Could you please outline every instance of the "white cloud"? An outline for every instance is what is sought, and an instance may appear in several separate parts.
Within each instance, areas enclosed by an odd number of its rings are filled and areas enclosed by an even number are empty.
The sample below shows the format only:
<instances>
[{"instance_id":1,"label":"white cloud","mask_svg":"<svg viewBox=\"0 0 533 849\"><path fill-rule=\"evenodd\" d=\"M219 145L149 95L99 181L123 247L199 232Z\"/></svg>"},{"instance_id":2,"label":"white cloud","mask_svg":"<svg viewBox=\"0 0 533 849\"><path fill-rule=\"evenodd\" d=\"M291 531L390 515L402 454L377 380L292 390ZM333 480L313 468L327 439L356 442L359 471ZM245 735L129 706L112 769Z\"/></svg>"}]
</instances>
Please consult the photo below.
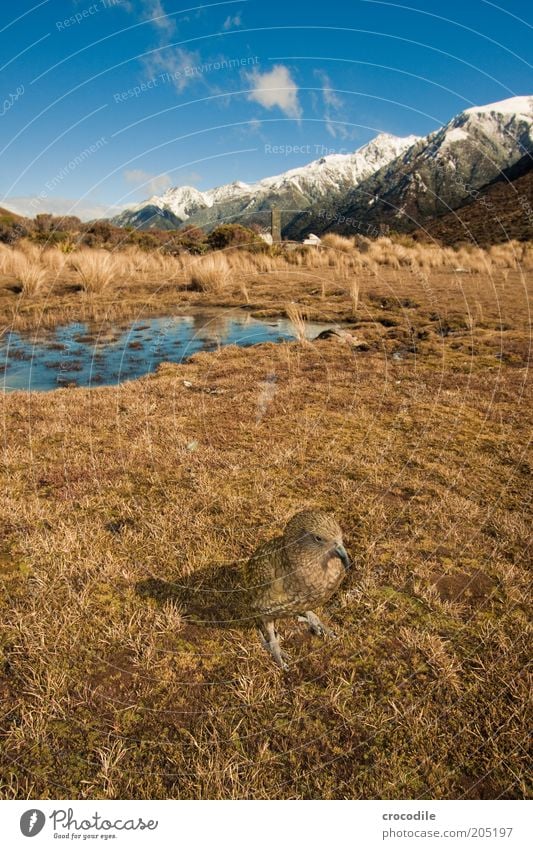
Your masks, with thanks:
<instances>
[{"instance_id":1,"label":"white cloud","mask_svg":"<svg viewBox=\"0 0 533 849\"><path fill-rule=\"evenodd\" d=\"M168 74L171 82L178 92L182 92L189 83L195 78L193 74L188 73L186 69L198 65L200 61L199 53L191 52L179 47L165 47L165 40L176 33L176 23L175 18L169 18L161 0L142 0L142 16L144 20L149 20L159 32L159 48L143 59L144 65L151 76L155 77L163 73Z\"/></svg>"},{"instance_id":2,"label":"white cloud","mask_svg":"<svg viewBox=\"0 0 533 849\"><path fill-rule=\"evenodd\" d=\"M248 80L253 84L253 91L248 95L248 99L257 102L268 110L278 106L288 117L299 119L301 115L301 109L298 99L298 87L292 78L289 69L282 65L275 65L271 71L262 74L258 71L254 71L250 74L246 75Z\"/></svg>"},{"instance_id":3,"label":"white cloud","mask_svg":"<svg viewBox=\"0 0 533 849\"><path fill-rule=\"evenodd\" d=\"M240 14L233 16L228 16L224 22L223 27L224 30L228 30L241 25L242 21Z\"/></svg>"},{"instance_id":4,"label":"white cloud","mask_svg":"<svg viewBox=\"0 0 533 849\"><path fill-rule=\"evenodd\" d=\"M74 215L85 221L97 218L106 218L114 216L123 210L125 206L92 202L87 199L78 200L70 198L58 197L24 196L13 196L5 199L1 204L6 208L20 215L31 218L40 213L50 213L54 215Z\"/></svg>"},{"instance_id":5,"label":"white cloud","mask_svg":"<svg viewBox=\"0 0 533 849\"><path fill-rule=\"evenodd\" d=\"M147 192L151 194L157 194L172 186L172 181L169 175L164 173L156 175L151 174L141 169L124 170L124 177L128 183L136 184L142 192L144 196Z\"/></svg>"}]
</instances>

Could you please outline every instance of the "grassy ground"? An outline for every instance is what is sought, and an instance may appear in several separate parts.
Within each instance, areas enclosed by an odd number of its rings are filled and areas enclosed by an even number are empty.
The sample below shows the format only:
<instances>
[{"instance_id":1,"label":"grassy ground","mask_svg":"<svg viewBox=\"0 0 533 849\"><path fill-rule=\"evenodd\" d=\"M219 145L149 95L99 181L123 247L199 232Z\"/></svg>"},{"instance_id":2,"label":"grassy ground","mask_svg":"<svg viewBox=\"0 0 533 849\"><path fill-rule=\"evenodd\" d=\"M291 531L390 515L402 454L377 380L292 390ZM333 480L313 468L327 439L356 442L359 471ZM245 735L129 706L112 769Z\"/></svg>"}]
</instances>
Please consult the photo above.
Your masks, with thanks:
<instances>
[{"instance_id":1,"label":"grassy ground","mask_svg":"<svg viewBox=\"0 0 533 849\"><path fill-rule=\"evenodd\" d=\"M363 278L355 320L348 291L296 277L289 292L312 316L352 318L352 333L367 344L356 350L338 341L272 345L197 355L186 366L163 365L157 374L114 388L68 389L42 394L13 393L2 398L3 451L0 478L1 731L0 790L1 797L198 798L419 798L511 798L527 796L528 547L531 541L530 486L531 482L528 285L532 282L519 269L491 277L434 272L429 279L391 269L378 277ZM286 675L273 665L253 633L188 625L172 603L140 595L136 585L151 576L173 581L199 567L246 558L256 545L276 533L294 510L317 504L335 512L356 565L353 574L324 614L341 636L331 644L309 636L297 622L281 623L280 632L292 665ZM260 277L249 288L250 302L260 310L280 310L279 290Z\"/></svg>"}]
</instances>

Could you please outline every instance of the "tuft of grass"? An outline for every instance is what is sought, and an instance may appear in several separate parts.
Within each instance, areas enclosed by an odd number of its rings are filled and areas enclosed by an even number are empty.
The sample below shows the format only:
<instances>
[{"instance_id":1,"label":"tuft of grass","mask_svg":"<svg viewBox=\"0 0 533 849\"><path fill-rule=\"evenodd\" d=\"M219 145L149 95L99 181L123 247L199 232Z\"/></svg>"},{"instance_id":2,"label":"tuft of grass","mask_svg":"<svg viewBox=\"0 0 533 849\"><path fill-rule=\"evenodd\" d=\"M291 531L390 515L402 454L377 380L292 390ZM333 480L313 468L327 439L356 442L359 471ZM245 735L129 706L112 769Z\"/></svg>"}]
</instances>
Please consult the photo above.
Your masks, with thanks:
<instances>
[{"instance_id":1,"label":"tuft of grass","mask_svg":"<svg viewBox=\"0 0 533 849\"><path fill-rule=\"evenodd\" d=\"M42 264L51 272L58 276L65 268L67 260L67 256L65 252L56 247L52 247L43 251L41 257Z\"/></svg>"},{"instance_id":2,"label":"tuft of grass","mask_svg":"<svg viewBox=\"0 0 533 849\"><path fill-rule=\"evenodd\" d=\"M106 251L98 249L84 249L71 254L69 260L71 266L77 274L86 293L97 293L106 289L115 280L120 276L121 268L120 260Z\"/></svg>"},{"instance_id":3,"label":"tuft of grass","mask_svg":"<svg viewBox=\"0 0 533 849\"><path fill-rule=\"evenodd\" d=\"M304 314L302 308L296 303L292 302L285 305L285 312L293 327L296 338L300 343L307 343L307 337L306 326Z\"/></svg>"},{"instance_id":4,"label":"tuft of grass","mask_svg":"<svg viewBox=\"0 0 533 849\"><path fill-rule=\"evenodd\" d=\"M31 296L37 294L41 289L46 276L45 272L41 266L40 262L29 258L24 253L19 253L16 257L12 267L13 272L16 278L21 284L23 293Z\"/></svg>"},{"instance_id":5,"label":"tuft of grass","mask_svg":"<svg viewBox=\"0 0 533 849\"><path fill-rule=\"evenodd\" d=\"M339 251L351 254L355 249L354 241L350 238L344 237L335 233L329 233L322 237L322 245L328 248L331 248L336 251Z\"/></svg>"},{"instance_id":6,"label":"tuft of grass","mask_svg":"<svg viewBox=\"0 0 533 849\"><path fill-rule=\"evenodd\" d=\"M348 293L350 298L351 308L352 317L355 318L357 316L357 312L359 304L360 284L355 274L353 274L349 277L348 284Z\"/></svg>"},{"instance_id":7,"label":"tuft of grass","mask_svg":"<svg viewBox=\"0 0 533 849\"><path fill-rule=\"evenodd\" d=\"M192 287L202 292L219 293L223 291L228 287L232 270L230 263L226 255L219 253L213 253L201 257L193 262L188 271Z\"/></svg>"}]
</instances>

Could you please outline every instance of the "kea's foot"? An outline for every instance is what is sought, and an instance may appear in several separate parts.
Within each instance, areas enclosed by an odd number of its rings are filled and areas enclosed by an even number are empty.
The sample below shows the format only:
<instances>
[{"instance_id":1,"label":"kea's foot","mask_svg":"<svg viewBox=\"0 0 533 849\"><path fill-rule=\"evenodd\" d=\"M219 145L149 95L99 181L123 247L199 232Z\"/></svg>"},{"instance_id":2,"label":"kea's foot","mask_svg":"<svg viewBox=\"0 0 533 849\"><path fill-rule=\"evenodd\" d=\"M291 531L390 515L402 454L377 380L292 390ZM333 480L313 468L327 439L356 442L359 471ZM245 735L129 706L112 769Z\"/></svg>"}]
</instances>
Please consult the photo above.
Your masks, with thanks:
<instances>
[{"instance_id":1,"label":"kea's foot","mask_svg":"<svg viewBox=\"0 0 533 849\"><path fill-rule=\"evenodd\" d=\"M307 622L310 631L313 635L325 637L333 639L337 636L334 631L324 624L314 612L310 611L306 611L305 613L298 616L298 621Z\"/></svg>"},{"instance_id":2,"label":"kea's foot","mask_svg":"<svg viewBox=\"0 0 533 849\"><path fill-rule=\"evenodd\" d=\"M287 661L288 657L286 653L281 651L278 635L275 629L273 622L262 622L258 624L258 628L262 645L271 654L277 665L286 672L289 668Z\"/></svg>"}]
</instances>

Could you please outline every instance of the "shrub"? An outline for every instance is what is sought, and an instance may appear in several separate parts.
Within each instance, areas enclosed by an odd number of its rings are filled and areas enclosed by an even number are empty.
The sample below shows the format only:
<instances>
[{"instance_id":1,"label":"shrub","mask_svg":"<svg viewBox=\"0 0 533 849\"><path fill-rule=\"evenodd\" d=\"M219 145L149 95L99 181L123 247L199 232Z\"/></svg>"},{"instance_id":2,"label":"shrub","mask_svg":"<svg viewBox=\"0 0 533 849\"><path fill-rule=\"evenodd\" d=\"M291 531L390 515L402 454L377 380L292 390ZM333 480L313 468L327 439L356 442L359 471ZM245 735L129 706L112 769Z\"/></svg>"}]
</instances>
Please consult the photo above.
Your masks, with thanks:
<instances>
[{"instance_id":1,"label":"shrub","mask_svg":"<svg viewBox=\"0 0 533 849\"><path fill-rule=\"evenodd\" d=\"M229 247L251 245L259 241L259 238L253 230L238 224L224 224L214 229L207 238L209 247L216 250L221 250Z\"/></svg>"},{"instance_id":2,"label":"shrub","mask_svg":"<svg viewBox=\"0 0 533 849\"><path fill-rule=\"evenodd\" d=\"M202 229L192 225L188 225L177 233L173 243L176 248L184 249L193 254L200 254L205 253L208 249L208 245L206 239L206 235Z\"/></svg>"},{"instance_id":3,"label":"shrub","mask_svg":"<svg viewBox=\"0 0 533 849\"><path fill-rule=\"evenodd\" d=\"M7 214L2 214L0 217L0 242L6 244L14 244L22 238L26 237L30 232L29 228L21 218Z\"/></svg>"}]
</instances>

